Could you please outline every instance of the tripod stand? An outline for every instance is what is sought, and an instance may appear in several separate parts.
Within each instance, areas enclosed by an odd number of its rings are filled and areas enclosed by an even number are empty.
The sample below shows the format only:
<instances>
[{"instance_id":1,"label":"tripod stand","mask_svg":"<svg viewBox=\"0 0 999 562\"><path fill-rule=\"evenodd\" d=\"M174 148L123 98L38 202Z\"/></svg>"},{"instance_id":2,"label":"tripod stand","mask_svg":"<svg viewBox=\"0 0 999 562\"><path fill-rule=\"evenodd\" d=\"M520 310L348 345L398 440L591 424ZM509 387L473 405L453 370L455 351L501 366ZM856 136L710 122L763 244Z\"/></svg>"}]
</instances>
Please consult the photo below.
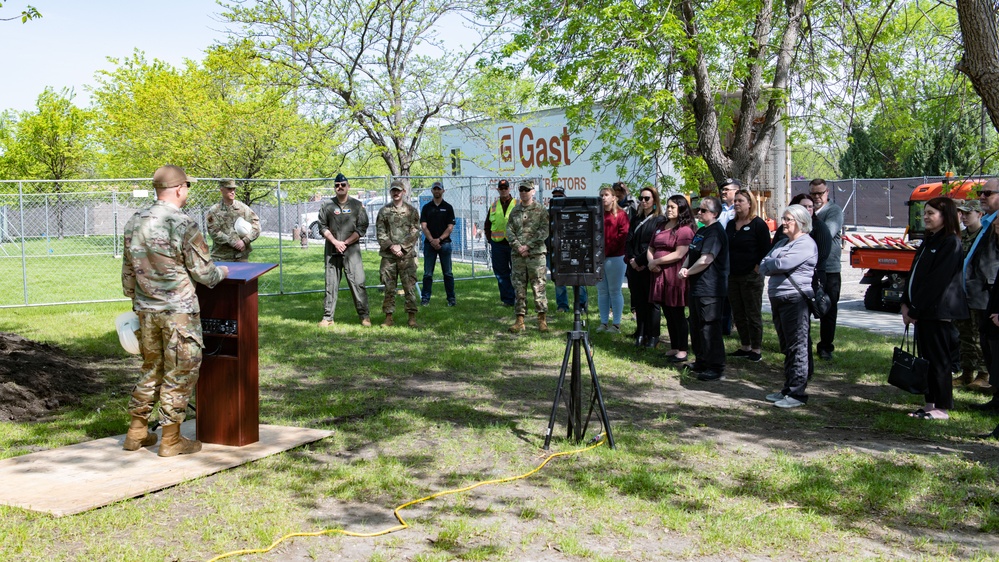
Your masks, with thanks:
<instances>
[{"instance_id":1,"label":"tripod stand","mask_svg":"<svg viewBox=\"0 0 999 562\"><path fill-rule=\"evenodd\" d=\"M581 308L579 297L579 286L574 286L574 321L573 330L567 332L567 342L543 449L549 449L557 410L562 393L571 354L572 368L569 391L566 402L568 413L567 438L573 438L577 443L581 442L593 412L594 403L599 404L600 418L607 435L609 446L614 449L614 441L592 356L592 349L589 344L588 333L582 329ZM585 424L582 419L582 385L580 368L581 364L580 355L581 347L585 352L594 391L591 397Z\"/></svg>"}]
</instances>

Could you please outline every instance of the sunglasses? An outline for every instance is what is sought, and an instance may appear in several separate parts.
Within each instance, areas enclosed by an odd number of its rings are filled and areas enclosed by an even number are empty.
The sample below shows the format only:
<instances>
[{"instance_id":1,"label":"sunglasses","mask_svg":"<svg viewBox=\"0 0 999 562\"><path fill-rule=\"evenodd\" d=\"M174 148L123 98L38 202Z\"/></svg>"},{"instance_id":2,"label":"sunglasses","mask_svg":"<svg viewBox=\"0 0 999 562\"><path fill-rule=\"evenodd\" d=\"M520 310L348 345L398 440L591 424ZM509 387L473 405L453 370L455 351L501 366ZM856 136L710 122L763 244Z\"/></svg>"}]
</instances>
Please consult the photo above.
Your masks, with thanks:
<instances>
[{"instance_id":1,"label":"sunglasses","mask_svg":"<svg viewBox=\"0 0 999 562\"><path fill-rule=\"evenodd\" d=\"M337 187L345 187L348 185L347 182L337 182L339 183L334 183L334 186Z\"/></svg>"},{"instance_id":2,"label":"sunglasses","mask_svg":"<svg viewBox=\"0 0 999 562\"><path fill-rule=\"evenodd\" d=\"M822 195L826 193L826 191L820 191L816 192L810 192L810 194L809 195L813 197Z\"/></svg>"},{"instance_id":3,"label":"sunglasses","mask_svg":"<svg viewBox=\"0 0 999 562\"><path fill-rule=\"evenodd\" d=\"M698 213L709 213L713 212L709 209L705 208L700 208L696 209L697 214Z\"/></svg>"},{"instance_id":4,"label":"sunglasses","mask_svg":"<svg viewBox=\"0 0 999 562\"><path fill-rule=\"evenodd\" d=\"M496 189L498 190L505 191L509 190L509 187L507 186L500 186Z\"/></svg>"},{"instance_id":5,"label":"sunglasses","mask_svg":"<svg viewBox=\"0 0 999 562\"><path fill-rule=\"evenodd\" d=\"M640 200L644 202L650 201L654 200L652 196L643 196L639 198L641 199Z\"/></svg>"},{"instance_id":6,"label":"sunglasses","mask_svg":"<svg viewBox=\"0 0 999 562\"><path fill-rule=\"evenodd\" d=\"M984 190L980 192L980 197L989 197L999 192L991 190Z\"/></svg>"},{"instance_id":7,"label":"sunglasses","mask_svg":"<svg viewBox=\"0 0 999 562\"><path fill-rule=\"evenodd\" d=\"M528 192L532 191L532 188L526 187L520 187L519 190L521 193Z\"/></svg>"}]
</instances>

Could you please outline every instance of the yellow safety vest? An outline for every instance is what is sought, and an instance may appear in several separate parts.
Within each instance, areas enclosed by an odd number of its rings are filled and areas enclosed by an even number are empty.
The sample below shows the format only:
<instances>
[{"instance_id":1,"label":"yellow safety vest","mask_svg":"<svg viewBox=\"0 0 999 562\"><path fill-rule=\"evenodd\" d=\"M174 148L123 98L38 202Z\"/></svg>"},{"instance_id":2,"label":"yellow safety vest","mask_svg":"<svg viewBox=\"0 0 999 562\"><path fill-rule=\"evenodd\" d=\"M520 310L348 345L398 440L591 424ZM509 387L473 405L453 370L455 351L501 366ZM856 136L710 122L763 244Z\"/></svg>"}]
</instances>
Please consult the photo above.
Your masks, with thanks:
<instances>
[{"instance_id":1,"label":"yellow safety vest","mask_svg":"<svg viewBox=\"0 0 999 562\"><path fill-rule=\"evenodd\" d=\"M495 242L500 242L506 240L506 228L509 217L517 202L517 198L513 198L504 213L500 200L498 199L492 204L489 211L489 215L491 232L491 239Z\"/></svg>"}]
</instances>

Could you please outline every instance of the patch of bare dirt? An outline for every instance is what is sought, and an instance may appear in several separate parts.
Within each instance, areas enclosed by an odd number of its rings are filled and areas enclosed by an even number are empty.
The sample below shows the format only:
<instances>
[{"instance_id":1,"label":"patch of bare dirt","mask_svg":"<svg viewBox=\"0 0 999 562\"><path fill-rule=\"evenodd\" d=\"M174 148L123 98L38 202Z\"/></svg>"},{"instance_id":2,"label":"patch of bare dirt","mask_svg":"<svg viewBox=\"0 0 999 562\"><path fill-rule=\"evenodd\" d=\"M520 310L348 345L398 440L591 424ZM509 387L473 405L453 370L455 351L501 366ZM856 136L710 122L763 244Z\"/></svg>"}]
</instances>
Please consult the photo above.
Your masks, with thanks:
<instances>
[{"instance_id":1,"label":"patch of bare dirt","mask_svg":"<svg viewBox=\"0 0 999 562\"><path fill-rule=\"evenodd\" d=\"M0 332L0 421L30 421L44 416L54 409L79 402L80 397L98 391L101 385L101 376L86 363L71 356L57 346L31 341L15 334Z\"/></svg>"}]
</instances>

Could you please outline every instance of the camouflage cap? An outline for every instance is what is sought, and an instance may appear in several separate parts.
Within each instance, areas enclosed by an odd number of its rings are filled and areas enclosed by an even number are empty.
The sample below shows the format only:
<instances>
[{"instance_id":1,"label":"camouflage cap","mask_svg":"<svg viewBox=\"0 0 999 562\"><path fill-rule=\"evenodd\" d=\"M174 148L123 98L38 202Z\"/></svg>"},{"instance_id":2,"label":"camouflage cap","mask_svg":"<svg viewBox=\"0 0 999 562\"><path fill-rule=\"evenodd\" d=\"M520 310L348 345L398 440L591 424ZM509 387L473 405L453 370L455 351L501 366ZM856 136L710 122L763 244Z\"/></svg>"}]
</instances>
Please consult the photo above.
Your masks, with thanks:
<instances>
[{"instance_id":1,"label":"camouflage cap","mask_svg":"<svg viewBox=\"0 0 999 562\"><path fill-rule=\"evenodd\" d=\"M153 176L153 187L156 189L162 189L175 187L183 183L195 183L194 179L187 175L183 168L173 165L164 165L157 169Z\"/></svg>"},{"instance_id":2,"label":"camouflage cap","mask_svg":"<svg viewBox=\"0 0 999 562\"><path fill-rule=\"evenodd\" d=\"M227 179L219 181L219 189L233 189L237 188L236 180L232 179Z\"/></svg>"},{"instance_id":3,"label":"camouflage cap","mask_svg":"<svg viewBox=\"0 0 999 562\"><path fill-rule=\"evenodd\" d=\"M980 201L976 199L962 201L957 204L957 209L964 212L975 211L981 213L982 211L981 205Z\"/></svg>"},{"instance_id":4,"label":"camouflage cap","mask_svg":"<svg viewBox=\"0 0 999 562\"><path fill-rule=\"evenodd\" d=\"M395 180L391 182L390 187L390 191L400 190L401 191L405 191L405 188L403 182L399 180Z\"/></svg>"},{"instance_id":5,"label":"camouflage cap","mask_svg":"<svg viewBox=\"0 0 999 562\"><path fill-rule=\"evenodd\" d=\"M532 190L536 189L536 185L534 181L530 180L523 180L518 184L518 189L523 190L527 187L527 190Z\"/></svg>"}]
</instances>

